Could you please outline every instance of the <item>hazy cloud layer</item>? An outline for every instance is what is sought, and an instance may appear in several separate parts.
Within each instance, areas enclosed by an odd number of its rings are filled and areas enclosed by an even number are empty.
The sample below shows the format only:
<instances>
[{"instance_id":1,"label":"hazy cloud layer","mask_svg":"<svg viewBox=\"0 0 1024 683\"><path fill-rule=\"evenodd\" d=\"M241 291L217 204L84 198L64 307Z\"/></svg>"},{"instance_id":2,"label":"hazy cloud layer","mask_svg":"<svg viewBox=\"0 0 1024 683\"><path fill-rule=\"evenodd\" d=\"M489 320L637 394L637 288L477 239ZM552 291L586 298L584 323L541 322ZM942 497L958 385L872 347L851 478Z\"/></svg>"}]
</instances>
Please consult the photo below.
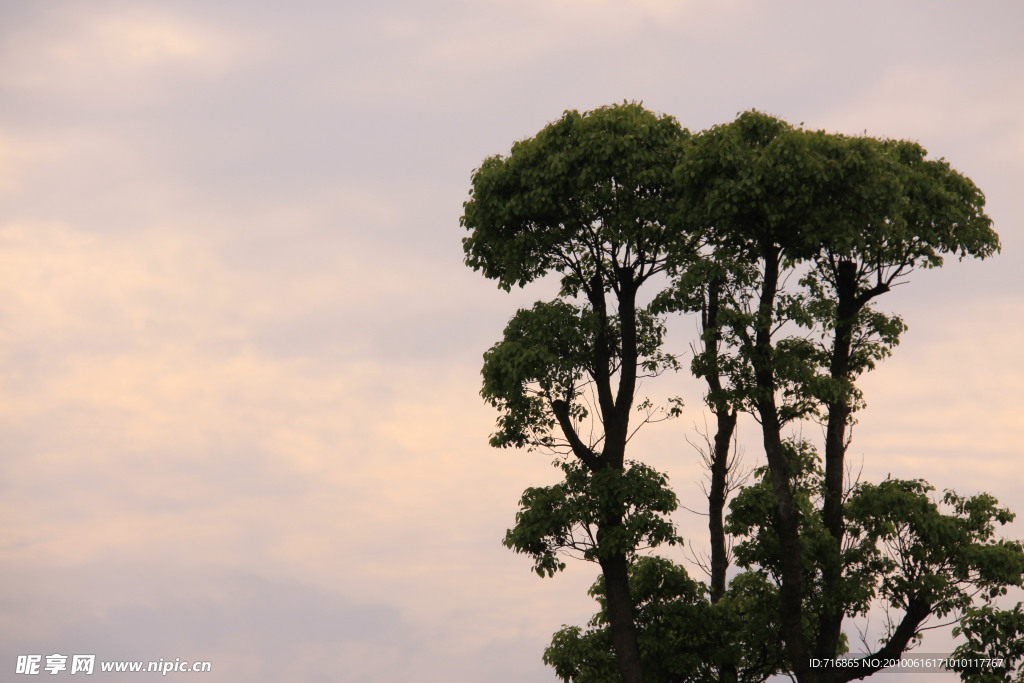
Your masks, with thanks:
<instances>
[{"instance_id":1,"label":"hazy cloud layer","mask_svg":"<svg viewBox=\"0 0 1024 683\"><path fill-rule=\"evenodd\" d=\"M755 107L816 128L914 139L972 177L985 190L1005 251L993 260L920 273L885 302L912 326L895 356L865 381L868 403L851 452L863 459L865 476L926 477L940 489L990 490L1018 510L1024 342L1021 269L1024 163L1021 6L990 2L983 10L921 2L835 7L812 3L575 0L351 4L99 1L8 6L0 25L0 515L0 666L10 672L17 654L92 653L108 659L210 659L216 681L551 681L539 655L553 630L589 617L592 568L573 565L564 577L542 582L499 544L522 489L555 477L544 457L487 448L494 415L477 397L480 358L516 307L550 294L550 286L506 295L462 265L459 218L473 168L568 110L637 99L697 131ZM683 375L652 391L687 394L692 411L675 424L657 426L637 441L637 454L668 471L683 498L697 501L699 469L684 437L701 423L699 386ZM699 545L704 520L680 512L680 526ZM694 326L683 320L671 342L684 350Z\"/></svg>"}]
</instances>

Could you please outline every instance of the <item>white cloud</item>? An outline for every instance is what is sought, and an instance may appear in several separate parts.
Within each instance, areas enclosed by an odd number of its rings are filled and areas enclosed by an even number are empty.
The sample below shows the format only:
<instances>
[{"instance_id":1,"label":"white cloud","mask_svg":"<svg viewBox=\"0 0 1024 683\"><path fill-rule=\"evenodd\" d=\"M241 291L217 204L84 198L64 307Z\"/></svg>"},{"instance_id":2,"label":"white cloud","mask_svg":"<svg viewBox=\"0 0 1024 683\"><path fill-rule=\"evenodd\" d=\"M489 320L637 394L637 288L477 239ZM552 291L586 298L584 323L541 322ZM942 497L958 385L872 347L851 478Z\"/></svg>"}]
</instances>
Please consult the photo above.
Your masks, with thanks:
<instances>
[{"instance_id":1,"label":"white cloud","mask_svg":"<svg viewBox=\"0 0 1024 683\"><path fill-rule=\"evenodd\" d=\"M1024 500L1015 484L1021 473L1019 450L1024 438L1024 425L1018 417L1024 412L1024 398L1018 388L1024 385L1024 368L1019 360L1019 349L1024 347L1024 331L1019 324L1024 312L1019 300L996 295L965 309L944 310L933 308L917 311L917 320L906 334L906 342L895 350L895 355L862 381L868 405L855 432L851 458L863 453L866 470L875 478L889 474L904 478L924 477L940 488L964 488L965 492L999 489L1010 506L1024 512Z\"/></svg>"},{"instance_id":2,"label":"white cloud","mask_svg":"<svg viewBox=\"0 0 1024 683\"><path fill-rule=\"evenodd\" d=\"M2 303L0 426L10 445L4 476L18 487L3 498L4 516L18 526L3 560L19 567L73 567L82 563L117 563L144 556L170 574L208 566L244 566L326 587L342 580L388 604L399 604L420 625L445 616L479 620L476 645L557 627L557 600L541 611L523 606L534 585L525 562L513 562L498 543L523 486L550 475L546 458L490 451L485 444L494 416L477 398L477 357L457 367L437 361L423 365L323 348L314 357L277 355L250 343L259 330L303 311L376 309L414 286L344 253L305 273L297 263L278 270L225 265L217 237L164 226L134 232L88 233L58 223L8 224L0 234L0 290L8 293ZM339 297L354 277L387 285L375 300ZM488 626L489 602L498 601L523 624L511 636L506 625ZM442 301L450 286L427 281L418 288ZM514 589L497 576L521 576ZM456 592L472 606L450 601Z\"/></svg>"},{"instance_id":3,"label":"white cloud","mask_svg":"<svg viewBox=\"0 0 1024 683\"><path fill-rule=\"evenodd\" d=\"M24 89L41 93L97 100L128 95L124 89L129 88L134 99L161 94L156 74L166 74L178 69L206 76L220 74L234 62L240 42L232 36L156 4L111 9L72 4L40 14L31 23L10 27L0 53L7 67L0 78L0 86Z\"/></svg>"},{"instance_id":4,"label":"white cloud","mask_svg":"<svg viewBox=\"0 0 1024 683\"><path fill-rule=\"evenodd\" d=\"M915 61L885 66L876 81L854 98L843 102L822 118L824 126L850 134L858 134L865 130L870 135L921 141L936 156L963 158L968 155L971 165L982 166L982 155L990 162L1019 167L1024 153L1024 124L1017 114L1024 105L1024 92L1017 85L1020 66L1019 60L994 60L983 69L977 64L931 64Z\"/></svg>"}]
</instances>

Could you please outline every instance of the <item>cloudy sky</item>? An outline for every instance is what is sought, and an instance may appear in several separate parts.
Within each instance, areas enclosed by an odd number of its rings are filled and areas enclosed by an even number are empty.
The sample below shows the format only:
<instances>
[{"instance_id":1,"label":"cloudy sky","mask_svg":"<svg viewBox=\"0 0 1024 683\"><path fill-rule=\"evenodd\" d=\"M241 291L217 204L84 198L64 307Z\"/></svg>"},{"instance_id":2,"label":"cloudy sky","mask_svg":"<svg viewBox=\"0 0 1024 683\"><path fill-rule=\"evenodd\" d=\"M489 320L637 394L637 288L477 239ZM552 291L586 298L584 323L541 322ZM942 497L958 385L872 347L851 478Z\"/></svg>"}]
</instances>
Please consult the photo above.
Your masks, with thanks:
<instances>
[{"instance_id":1,"label":"cloudy sky","mask_svg":"<svg viewBox=\"0 0 1024 683\"><path fill-rule=\"evenodd\" d=\"M754 107L815 129L915 139L979 183L1005 248L995 259L918 273L884 303L904 315L911 328L896 355L864 382L868 400L850 451L868 477L921 477L965 492L990 491L1022 512L1020 445L1024 440L1024 284L1024 115L1024 6L1017 2L799 2L632 0L382 0L378 2L90 1L0 4L0 671L12 672L18 654L96 654L99 659L210 660L215 671L188 679L230 682L554 681L539 657L554 629L589 618L594 567L577 565L551 581L531 575L529 561L499 546L523 488L554 480L545 456L488 449L495 414L478 399L480 359L516 308L548 293L544 286L507 295L463 265L458 221L474 167L571 110L635 99L697 131ZM668 471L685 504L699 506L698 467L685 438L701 420L698 386L681 374L670 390L694 397L687 417L651 428L635 454ZM677 521L699 549L703 520L682 511ZM671 342L687 348L688 322Z\"/></svg>"}]
</instances>

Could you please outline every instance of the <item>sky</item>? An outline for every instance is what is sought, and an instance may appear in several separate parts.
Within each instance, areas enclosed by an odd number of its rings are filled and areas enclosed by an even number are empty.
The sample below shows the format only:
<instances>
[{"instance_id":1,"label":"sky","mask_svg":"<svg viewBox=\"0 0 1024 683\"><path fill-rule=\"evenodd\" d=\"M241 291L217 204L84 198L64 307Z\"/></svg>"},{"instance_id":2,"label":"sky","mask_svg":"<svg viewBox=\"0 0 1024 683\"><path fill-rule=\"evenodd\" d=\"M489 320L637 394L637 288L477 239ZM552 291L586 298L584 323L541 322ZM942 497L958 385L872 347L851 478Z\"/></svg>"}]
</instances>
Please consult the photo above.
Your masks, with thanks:
<instances>
[{"instance_id":1,"label":"sky","mask_svg":"<svg viewBox=\"0 0 1024 683\"><path fill-rule=\"evenodd\" d=\"M474 167L571 110L635 100L697 132L754 107L813 129L915 140L974 180L984 190L1004 251L992 259L916 273L882 303L911 326L896 354L862 382L867 400L849 451L866 478L917 477L967 493L987 491L1022 512L1020 444L1024 442L1024 255L1024 44L1019 38L1024 6L1012 0L970 4L942 0L844 3L668 0L382 0L376 3L203 0L91 0L21 3L0 0L0 643L0 669L7 680L19 655L95 654L98 660L211 661L212 672L169 677L214 682L545 682L557 680L539 659L554 630L587 621L596 606L584 592L596 575L594 566L572 562L564 575L542 580L500 543L524 487L552 483L557 476L545 455L488 448L496 414L478 398L481 358L516 309L552 294L547 283L506 294L462 263L460 217ZM662 380L690 406L680 420L652 426L635 443L634 455L667 471L685 506L700 507L699 462L686 440L703 421L699 384L680 374ZM674 518L699 551L704 521L682 510ZM692 338L692 322L683 322L668 341L683 353ZM96 674L101 681L134 681L146 675ZM942 633L924 652L948 652Z\"/></svg>"}]
</instances>

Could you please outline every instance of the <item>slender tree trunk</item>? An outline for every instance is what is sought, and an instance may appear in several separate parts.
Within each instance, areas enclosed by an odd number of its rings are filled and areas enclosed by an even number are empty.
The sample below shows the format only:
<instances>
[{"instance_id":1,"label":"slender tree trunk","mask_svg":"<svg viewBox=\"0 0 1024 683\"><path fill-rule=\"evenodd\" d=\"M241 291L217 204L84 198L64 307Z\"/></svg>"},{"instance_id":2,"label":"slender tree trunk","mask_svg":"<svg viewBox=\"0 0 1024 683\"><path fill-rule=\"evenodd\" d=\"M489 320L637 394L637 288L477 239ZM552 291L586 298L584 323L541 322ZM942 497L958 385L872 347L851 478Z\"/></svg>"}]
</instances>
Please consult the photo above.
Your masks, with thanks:
<instances>
[{"instance_id":1,"label":"slender tree trunk","mask_svg":"<svg viewBox=\"0 0 1024 683\"><path fill-rule=\"evenodd\" d=\"M772 336L775 319L774 309L778 286L780 255L779 248L773 245L767 247L763 256L764 276L755 326L755 336L752 357L757 396L756 405L761 423L764 449L768 463L776 506L775 530L779 538L781 583L780 590L780 611L781 633L793 671L800 683L817 683L816 672L809 667L808 649L803 632L803 571L799 515L792 490L792 478L781 437L781 424L775 398L775 381Z\"/></svg>"},{"instance_id":2,"label":"slender tree trunk","mask_svg":"<svg viewBox=\"0 0 1024 683\"><path fill-rule=\"evenodd\" d=\"M605 583L607 604L612 642L616 653L618 668L624 683L643 683L643 675L635 622L634 607L628 584L628 561L623 554L619 553L600 560Z\"/></svg>"},{"instance_id":3,"label":"slender tree trunk","mask_svg":"<svg viewBox=\"0 0 1024 683\"><path fill-rule=\"evenodd\" d=\"M711 478L708 492L709 510L709 531L711 547L711 573L710 598L712 603L717 603L725 593L728 558L726 539L724 528L724 518L729 470L729 450L737 420L737 413L729 407L722 394L721 367L719 358L721 335L719 324L720 296L723 283L721 278L717 278L708 284L702 317L704 353L708 370L705 378L709 388L708 403L716 414L716 431L712 447L710 470Z\"/></svg>"},{"instance_id":4,"label":"slender tree trunk","mask_svg":"<svg viewBox=\"0 0 1024 683\"><path fill-rule=\"evenodd\" d=\"M619 378L617 390L612 390L612 345L607 335L609 318L603 283L596 275L592 280L586 294L599 318L601 326L596 339L596 364L594 376L605 439L600 458L600 466L621 472L624 467L626 442L628 437L629 419L636 387L636 365L638 360L636 318L636 286L631 268L616 268L617 298L620 334L619 345ZM628 579L629 561L623 552L605 552L602 545L608 531L622 523L626 511L619 504L600 516L598 527L599 561L605 583L610 632L619 670L624 683L644 683L635 620L635 610Z\"/></svg>"},{"instance_id":5,"label":"slender tree trunk","mask_svg":"<svg viewBox=\"0 0 1024 683\"><path fill-rule=\"evenodd\" d=\"M842 501L846 444L846 431L852 407L847 385L850 380L850 365L853 332L860 306L856 300L856 265L849 261L841 261L838 266L836 282L837 302L836 318L834 322L834 338L830 361L830 377L843 388L835 398L827 402L828 417L826 429L825 454L825 496L823 510L823 518L825 526L836 541L840 543L844 532L842 513Z\"/></svg>"},{"instance_id":6,"label":"slender tree trunk","mask_svg":"<svg viewBox=\"0 0 1024 683\"><path fill-rule=\"evenodd\" d=\"M726 409L716 410L717 427L714 439L711 466L711 479L708 493L709 509L709 527L711 547L711 574L710 597L712 603L716 603L725 593L728 564L727 544L724 529L724 513L729 471L729 450L737 420L737 414Z\"/></svg>"},{"instance_id":7,"label":"slender tree trunk","mask_svg":"<svg viewBox=\"0 0 1024 683\"><path fill-rule=\"evenodd\" d=\"M711 547L711 574L710 597L712 604L716 603L724 596L726 588L726 576L729 563L726 537L724 529L724 517L729 471L729 450L737 420L737 412L722 408L716 411L717 427L714 439L711 467L711 479L708 492L709 510L709 527ZM739 679L735 665L726 663L719 666L719 683L734 683Z\"/></svg>"},{"instance_id":8,"label":"slender tree trunk","mask_svg":"<svg viewBox=\"0 0 1024 683\"><path fill-rule=\"evenodd\" d=\"M835 268L836 316L833 322L834 336L830 359L830 377L841 390L826 404L828 417L826 426L823 522L833 540L830 555L822 559L823 584L826 596L837 594L842 575L841 551L845 535L845 525L842 500L845 488L845 456L847 448L847 431L853 410L852 377L852 357L853 337L859 313L874 296L888 290L887 286L880 284L874 289L858 294L857 264L849 260L840 260ZM846 605L827 600L819 617L818 641L815 648L815 656L823 658L834 657L838 647Z\"/></svg>"},{"instance_id":9,"label":"slender tree trunk","mask_svg":"<svg viewBox=\"0 0 1024 683\"><path fill-rule=\"evenodd\" d=\"M781 428L773 399L759 402L758 409L762 424L763 443L768 463L776 506L775 530L779 538L781 579L780 594L780 618L782 635L790 662L799 683L813 683L818 680L813 669L809 669L808 650L803 631L803 566L799 516L792 491L790 474L781 437Z\"/></svg>"}]
</instances>

